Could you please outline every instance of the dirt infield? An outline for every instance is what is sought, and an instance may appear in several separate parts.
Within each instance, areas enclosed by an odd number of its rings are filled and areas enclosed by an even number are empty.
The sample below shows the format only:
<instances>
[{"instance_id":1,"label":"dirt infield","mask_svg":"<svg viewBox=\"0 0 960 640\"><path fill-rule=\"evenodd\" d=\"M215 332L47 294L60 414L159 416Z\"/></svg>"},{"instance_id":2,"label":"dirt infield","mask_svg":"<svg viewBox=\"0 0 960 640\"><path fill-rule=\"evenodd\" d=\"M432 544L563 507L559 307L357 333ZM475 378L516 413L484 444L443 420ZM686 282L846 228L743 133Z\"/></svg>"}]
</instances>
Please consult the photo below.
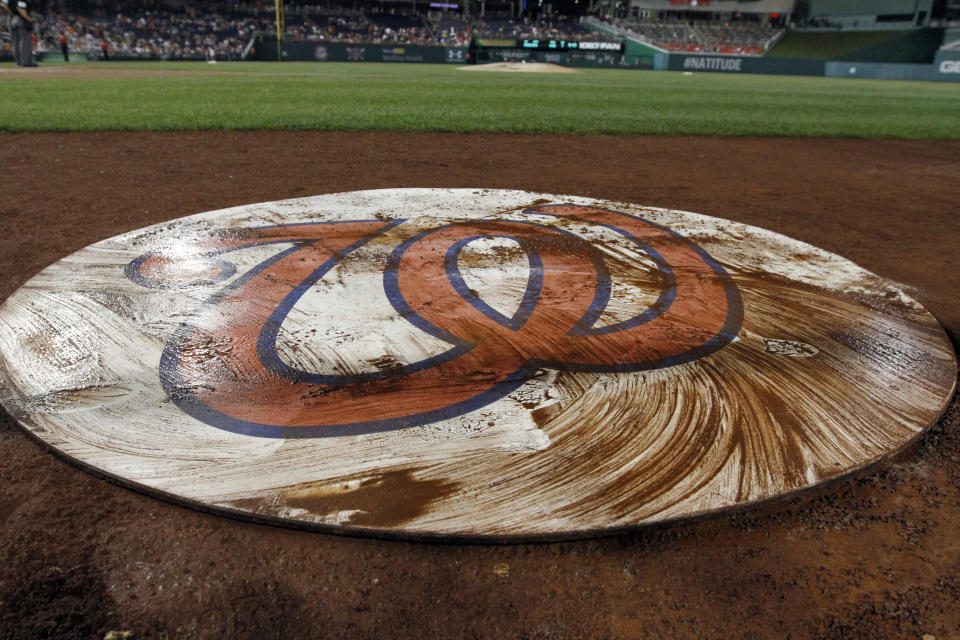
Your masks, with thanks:
<instances>
[{"instance_id":1,"label":"dirt infield","mask_svg":"<svg viewBox=\"0 0 960 640\"><path fill-rule=\"evenodd\" d=\"M546 63L526 63L525 61L520 63L514 62L495 63L458 67L462 70L490 71L497 72L524 72L547 73L580 73L580 71L572 68Z\"/></svg>"},{"instance_id":2,"label":"dirt infield","mask_svg":"<svg viewBox=\"0 0 960 640\"><path fill-rule=\"evenodd\" d=\"M342 538L233 521L164 503L102 481L43 451L4 414L0 431L0 638L103 638L108 631L133 631L132 638L318 638L323 637L664 638L948 638L960 636L960 404L955 400L943 419L899 459L800 498L740 513L598 540L537 545L463 546ZM956 346L960 337L960 300L957 296L960 142L692 138L214 132L198 134L0 135L4 187L0 195L2 294L5 298L37 270L92 242L163 220L227 206L338 191L390 187L487 187L576 194L701 212L764 227L823 247L901 284L943 323Z\"/></svg>"}]
</instances>

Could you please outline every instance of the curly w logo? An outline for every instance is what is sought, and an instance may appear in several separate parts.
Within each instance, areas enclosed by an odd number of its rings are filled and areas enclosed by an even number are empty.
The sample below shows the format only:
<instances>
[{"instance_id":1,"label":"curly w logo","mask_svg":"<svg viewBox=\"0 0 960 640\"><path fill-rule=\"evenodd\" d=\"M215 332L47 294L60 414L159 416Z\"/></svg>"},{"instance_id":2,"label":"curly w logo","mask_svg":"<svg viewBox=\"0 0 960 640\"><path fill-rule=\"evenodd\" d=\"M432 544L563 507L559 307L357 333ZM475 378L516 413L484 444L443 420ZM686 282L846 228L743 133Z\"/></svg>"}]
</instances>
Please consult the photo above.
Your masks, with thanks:
<instances>
[{"instance_id":1,"label":"curly w logo","mask_svg":"<svg viewBox=\"0 0 960 640\"><path fill-rule=\"evenodd\" d=\"M449 419L498 401L543 368L573 371L622 372L663 368L696 360L723 348L738 334L742 317L741 298L730 276L704 251L675 232L635 216L592 207L559 204L540 206L504 220L441 223L396 241L383 267L382 284L388 302L404 321L448 347L440 354L371 372L342 374L309 371L283 358L277 344L284 322L301 298L349 254L375 239L402 235L404 219L295 224L224 231L208 243L177 251L144 254L127 265L126 275L141 286L173 289L188 284L225 282L168 340L158 372L167 395L186 413L217 428L254 436L290 438L335 436L392 430ZM659 291L654 302L630 317L601 325L597 323L611 299L612 281L605 252L584 236L543 220L555 220L610 232L644 253L656 266ZM503 238L519 246L529 267L525 288L513 313L496 308L469 286L462 256L473 242ZM277 244L279 251L240 275L226 258L232 251Z\"/></svg>"}]
</instances>

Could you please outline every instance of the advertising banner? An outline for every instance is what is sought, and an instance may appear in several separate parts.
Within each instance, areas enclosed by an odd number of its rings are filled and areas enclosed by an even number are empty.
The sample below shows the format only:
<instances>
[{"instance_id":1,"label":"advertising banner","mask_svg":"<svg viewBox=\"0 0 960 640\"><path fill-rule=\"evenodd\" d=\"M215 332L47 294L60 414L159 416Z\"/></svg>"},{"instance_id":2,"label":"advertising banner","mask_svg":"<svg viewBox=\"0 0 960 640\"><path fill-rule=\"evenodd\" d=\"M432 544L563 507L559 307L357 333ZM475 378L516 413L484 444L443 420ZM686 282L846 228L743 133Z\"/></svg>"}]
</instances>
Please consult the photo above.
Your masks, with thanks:
<instances>
[{"instance_id":1,"label":"advertising banner","mask_svg":"<svg viewBox=\"0 0 960 640\"><path fill-rule=\"evenodd\" d=\"M464 47L452 47L409 45L384 45L380 44L312 42L303 40L283 40L282 45L283 61L382 62L432 63L466 64L468 48ZM257 45L253 58L259 60L276 60L276 39L265 37Z\"/></svg>"},{"instance_id":2,"label":"advertising banner","mask_svg":"<svg viewBox=\"0 0 960 640\"><path fill-rule=\"evenodd\" d=\"M824 72L824 60L780 58L770 58L751 56L737 56L710 54L671 54L662 56L667 59L665 61L658 55L657 68L671 71L769 74L822 76Z\"/></svg>"}]
</instances>

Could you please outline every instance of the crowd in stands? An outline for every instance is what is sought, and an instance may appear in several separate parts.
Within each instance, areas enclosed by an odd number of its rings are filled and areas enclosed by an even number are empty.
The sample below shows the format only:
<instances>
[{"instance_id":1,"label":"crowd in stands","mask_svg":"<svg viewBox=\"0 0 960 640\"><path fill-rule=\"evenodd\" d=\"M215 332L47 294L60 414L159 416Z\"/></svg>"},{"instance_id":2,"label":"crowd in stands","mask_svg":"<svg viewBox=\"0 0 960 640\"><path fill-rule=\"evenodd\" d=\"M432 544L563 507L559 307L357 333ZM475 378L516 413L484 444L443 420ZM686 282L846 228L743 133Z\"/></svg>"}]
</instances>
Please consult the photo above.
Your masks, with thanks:
<instances>
[{"instance_id":1,"label":"crowd in stands","mask_svg":"<svg viewBox=\"0 0 960 640\"><path fill-rule=\"evenodd\" d=\"M319 8L286 14L287 35L313 41L434 45L451 46L467 46L473 37L529 39L542 38L573 40L586 39L603 39L602 35L590 31L580 25L578 19L564 16L544 16L539 18L479 17L467 17L449 14L432 21L422 14L406 10L351 12L340 11L329 15Z\"/></svg>"},{"instance_id":2,"label":"crowd in stands","mask_svg":"<svg viewBox=\"0 0 960 640\"><path fill-rule=\"evenodd\" d=\"M598 34L587 29L580 25L578 19L560 15L542 17L538 20L532 20L520 18L488 17L475 19L473 27L476 32L483 37L499 38L577 40L587 38L596 39Z\"/></svg>"},{"instance_id":3,"label":"crowd in stands","mask_svg":"<svg viewBox=\"0 0 960 640\"><path fill-rule=\"evenodd\" d=\"M178 9L155 1L143 0L139 9L129 2L109 9L90 4L70 3L68 9L62 1L56 10L49 5L44 12L37 11L37 50L57 51L62 49L61 35L65 37L68 50L89 57L235 60L241 58L257 33L272 33L276 30L273 8L262 3L210 5L203 9L187 6ZM469 18L450 13L432 21L424 15L407 10L356 10L306 5L287 6L284 37L319 42L331 42L467 46L473 36L490 37L579 39L599 37L580 26L575 18L551 16L540 18Z\"/></svg>"},{"instance_id":4,"label":"crowd in stands","mask_svg":"<svg viewBox=\"0 0 960 640\"><path fill-rule=\"evenodd\" d=\"M793 24L794 27L806 29L842 29L842 24L834 22L825 17L820 17L816 18L804 18L795 20Z\"/></svg>"},{"instance_id":5,"label":"crowd in stands","mask_svg":"<svg viewBox=\"0 0 960 640\"><path fill-rule=\"evenodd\" d=\"M257 0L252 3L205 4L203 9L174 0L131 0L115 4L97 4L95 0L56 0L56 6L49 0L44 10L35 12L38 19L36 33L38 51L61 51L63 36L70 51L93 57L236 60L242 58L258 33L274 33L275 27L274 5ZM317 5L291 5L288 1L285 19L285 37L317 42L331 42L467 46L472 37L574 40L619 39L586 29L576 17L556 16L526 17L469 17L454 13L429 16L406 9L383 10L374 8L363 11L341 7L328 8ZM751 21L724 23L699 21L677 22L621 20L613 31L647 41L670 51L760 54L779 28Z\"/></svg>"},{"instance_id":6,"label":"crowd in stands","mask_svg":"<svg viewBox=\"0 0 960 640\"><path fill-rule=\"evenodd\" d=\"M229 14L201 11L189 7L181 11L148 10L132 13L119 11L108 15L87 15L57 11L46 14L37 22L38 46L40 50L60 50L59 38L62 33L66 37L68 50L103 57L117 56L142 58L155 57L169 59L205 58L240 59L247 44L258 30L269 28L271 23L267 16L259 17L243 13Z\"/></svg>"},{"instance_id":7,"label":"crowd in stands","mask_svg":"<svg viewBox=\"0 0 960 640\"><path fill-rule=\"evenodd\" d=\"M778 32L782 32L784 28L777 26L765 25L755 22L734 22L725 24L713 23L697 23L692 27L708 50L724 53L763 54L766 46Z\"/></svg>"},{"instance_id":8,"label":"crowd in stands","mask_svg":"<svg viewBox=\"0 0 960 640\"><path fill-rule=\"evenodd\" d=\"M376 11L365 12L341 10L330 12L320 8L309 11L302 11L286 14L286 37L319 42L331 42L442 45L465 45L470 41L465 28L459 32L448 27L444 30L439 29L420 14L404 10L388 12Z\"/></svg>"},{"instance_id":9,"label":"crowd in stands","mask_svg":"<svg viewBox=\"0 0 960 640\"><path fill-rule=\"evenodd\" d=\"M661 21L632 21L622 20L617 23L621 33L652 44L664 50L679 52L736 54L747 55L763 55L767 45L783 30L782 26L765 24L756 21L730 22L690 21L665 22Z\"/></svg>"}]
</instances>

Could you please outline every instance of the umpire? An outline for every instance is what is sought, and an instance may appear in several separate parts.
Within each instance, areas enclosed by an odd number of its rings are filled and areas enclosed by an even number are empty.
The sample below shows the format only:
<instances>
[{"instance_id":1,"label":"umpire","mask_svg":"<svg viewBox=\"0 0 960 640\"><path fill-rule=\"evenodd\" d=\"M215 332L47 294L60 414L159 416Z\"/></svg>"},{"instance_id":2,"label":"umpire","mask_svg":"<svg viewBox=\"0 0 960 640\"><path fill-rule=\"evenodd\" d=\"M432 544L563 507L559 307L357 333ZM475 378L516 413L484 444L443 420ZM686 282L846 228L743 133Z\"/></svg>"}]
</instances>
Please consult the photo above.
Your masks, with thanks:
<instances>
[{"instance_id":1,"label":"umpire","mask_svg":"<svg viewBox=\"0 0 960 640\"><path fill-rule=\"evenodd\" d=\"M9 33L11 38L10 42L11 46L11 50L15 63L19 64L19 55L17 49L13 45L12 32L10 24L11 18L11 11L9 0L0 0L0 29Z\"/></svg>"},{"instance_id":2,"label":"umpire","mask_svg":"<svg viewBox=\"0 0 960 640\"><path fill-rule=\"evenodd\" d=\"M12 15L11 22L11 44L14 51L14 58L17 65L25 67L33 67L37 66L33 58L31 36L34 26L27 0L9 0Z\"/></svg>"}]
</instances>

